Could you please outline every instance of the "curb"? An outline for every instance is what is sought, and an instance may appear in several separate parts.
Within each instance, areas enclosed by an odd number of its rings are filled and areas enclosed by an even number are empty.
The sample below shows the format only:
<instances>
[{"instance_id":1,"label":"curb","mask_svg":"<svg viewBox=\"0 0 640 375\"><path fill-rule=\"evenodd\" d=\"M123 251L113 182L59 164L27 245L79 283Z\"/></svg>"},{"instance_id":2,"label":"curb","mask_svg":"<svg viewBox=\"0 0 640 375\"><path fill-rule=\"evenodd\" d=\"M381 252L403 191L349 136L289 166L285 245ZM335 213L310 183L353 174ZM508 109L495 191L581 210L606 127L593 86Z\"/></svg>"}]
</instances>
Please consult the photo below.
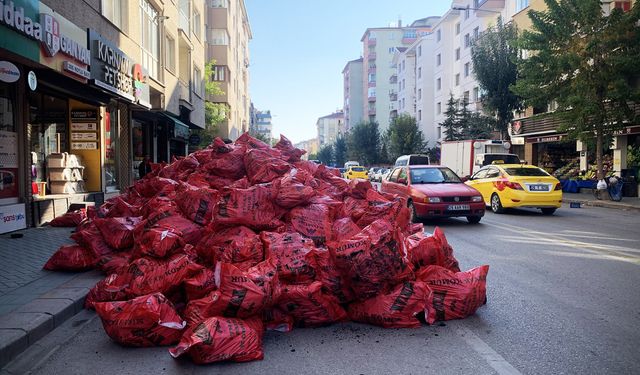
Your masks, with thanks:
<instances>
[{"instance_id":1,"label":"curb","mask_svg":"<svg viewBox=\"0 0 640 375\"><path fill-rule=\"evenodd\" d=\"M563 198L563 203L580 203L581 205L595 207L600 207L617 209L630 210L640 211L640 206L636 206L628 204L618 202L608 201L600 201L576 199L567 199Z\"/></svg>"},{"instance_id":2,"label":"curb","mask_svg":"<svg viewBox=\"0 0 640 375\"><path fill-rule=\"evenodd\" d=\"M16 310L3 316L0 320L0 368L4 367L16 357L36 342L82 310L85 297L91 288L104 277L99 271L90 271L78 275L60 286L51 290Z\"/></svg>"}]
</instances>

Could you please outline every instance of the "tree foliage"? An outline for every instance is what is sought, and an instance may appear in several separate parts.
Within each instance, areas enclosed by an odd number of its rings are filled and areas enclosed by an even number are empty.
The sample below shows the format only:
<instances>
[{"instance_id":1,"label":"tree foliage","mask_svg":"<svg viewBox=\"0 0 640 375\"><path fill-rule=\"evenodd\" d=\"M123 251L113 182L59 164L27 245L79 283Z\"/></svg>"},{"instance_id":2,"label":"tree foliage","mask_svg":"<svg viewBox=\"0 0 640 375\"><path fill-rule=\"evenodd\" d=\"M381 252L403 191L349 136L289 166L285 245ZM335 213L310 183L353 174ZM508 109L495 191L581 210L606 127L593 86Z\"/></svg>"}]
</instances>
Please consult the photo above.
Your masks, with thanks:
<instances>
[{"instance_id":1,"label":"tree foliage","mask_svg":"<svg viewBox=\"0 0 640 375\"><path fill-rule=\"evenodd\" d=\"M458 119L459 117L457 103L452 93L450 97L447 103L447 108L445 112L445 119L441 124L440 122L441 129L444 133L444 141L452 141L462 139L462 133L459 127L459 123Z\"/></svg>"},{"instance_id":2,"label":"tree foliage","mask_svg":"<svg viewBox=\"0 0 640 375\"><path fill-rule=\"evenodd\" d=\"M347 141L349 159L357 161L364 165L373 165L377 163L379 159L380 143L380 135L378 123L374 121L367 122L361 122L351 129Z\"/></svg>"},{"instance_id":3,"label":"tree foliage","mask_svg":"<svg viewBox=\"0 0 640 375\"><path fill-rule=\"evenodd\" d=\"M635 80L640 74L640 35L638 23L640 16L640 2L636 2L628 13L614 8L609 15L604 14L600 0L545 0L548 9L544 11L530 11L529 16L532 22L532 29L524 31L518 40L518 46L530 53L528 58L518 60L518 71L520 78L513 88L514 92L522 96L528 105L541 106L553 101L557 102L557 110L553 115L562 117L564 123L559 130L584 140L595 137L598 178L603 178L603 148L614 132L622 128L625 121L635 121L635 116L630 103L640 100L640 92Z\"/></svg>"},{"instance_id":4,"label":"tree foliage","mask_svg":"<svg viewBox=\"0 0 640 375\"><path fill-rule=\"evenodd\" d=\"M494 119L483 115L477 112L472 112L468 110L468 102L464 99L463 99L459 109L457 118L458 124L458 128L460 131L460 139L484 139L491 138L492 132L495 126L496 122Z\"/></svg>"},{"instance_id":5,"label":"tree foliage","mask_svg":"<svg viewBox=\"0 0 640 375\"><path fill-rule=\"evenodd\" d=\"M224 91L220 87L220 83L212 79L213 75L213 70L216 64L215 60L210 60L205 66L205 74L204 78L205 84L205 102L204 106L205 114L205 129L201 133L201 142L200 144L205 146L211 143L218 132L219 125L227 119L227 115L229 112L229 107L224 103L217 103L209 101L215 95L223 95Z\"/></svg>"},{"instance_id":6,"label":"tree foliage","mask_svg":"<svg viewBox=\"0 0 640 375\"><path fill-rule=\"evenodd\" d=\"M473 44L471 53L474 73L484 93L482 102L487 112L496 115L495 129L502 133L506 131L509 123L513 118L513 112L523 109L522 98L511 90L510 86L516 83L518 72L516 63L518 50L516 45L517 31L515 25L511 23L504 25L501 17L499 17L496 25L488 28Z\"/></svg>"},{"instance_id":7,"label":"tree foliage","mask_svg":"<svg viewBox=\"0 0 640 375\"><path fill-rule=\"evenodd\" d=\"M419 129L415 118L407 114L402 114L392 120L385 135L385 143L387 147L388 157L393 160L402 155L421 153L425 151L427 145L425 141L422 133Z\"/></svg>"},{"instance_id":8,"label":"tree foliage","mask_svg":"<svg viewBox=\"0 0 640 375\"><path fill-rule=\"evenodd\" d=\"M339 135L336 139L334 146L334 161L338 167L342 167L346 161L347 155L347 142L344 135Z\"/></svg>"},{"instance_id":9,"label":"tree foliage","mask_svg":"<svg viewBox=\"0 0 640 375\"><path fill-rule=\"evenodd\" d=\"M324 145L319 149L318 154L317 156L319 161L324 164L329 166L333 165L333 146L331 145Z\"/></svg>"}]
</instances>

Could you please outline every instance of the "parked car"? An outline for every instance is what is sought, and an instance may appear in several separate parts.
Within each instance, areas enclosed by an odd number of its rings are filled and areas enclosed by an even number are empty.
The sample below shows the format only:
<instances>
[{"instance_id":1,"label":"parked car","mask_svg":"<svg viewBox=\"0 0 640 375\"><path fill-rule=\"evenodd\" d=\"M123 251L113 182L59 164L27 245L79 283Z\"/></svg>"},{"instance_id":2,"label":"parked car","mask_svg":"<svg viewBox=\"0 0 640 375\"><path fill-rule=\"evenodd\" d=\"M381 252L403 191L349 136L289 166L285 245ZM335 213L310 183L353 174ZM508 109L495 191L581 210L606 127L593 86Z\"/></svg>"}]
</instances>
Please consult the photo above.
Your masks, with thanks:
<instances>
[{"instance_id":1,"label":"parked car","mask_svg":"<svg viewBox=\"0 0 640 375\"><path fill-rule=\"evenodd\" d=\"M383 178L389 171L389 169L387 168L379 168L375 173L374 178L373 176L373 181L377 182L381 182Z\"/></svg>"},{"instance_id":2,"label":"parked car","mask_svg":"<svg viewBox=\"0 0 640 375\"><path fill-rule=\"evenodd\" d=\"M393 170L393 168L387 168L384 173L381 174L380 182L387 180Z\"/></svg>"},{"instance_id":3,"label":"parked car","mask_svg":"<svg viewBox=\"0 0 640 375\"><path fill-rule=\"evenodd\" d=\"M503 213L505 208L518 207L528 207L541 209L542 213L546 215L552 215L562 204L562 187L558 179L550 175L542 169L532 165L516 164L492 164L482 168L472 175L465 183L469 186L473 187L481 193L485 204L490 206L494 213Z\"/></svg>"},{"instance_id":4,"label":"parked car","mask_svg":"<svg viewBox=\"0 0 640 375\"><path fill-rule=\"evenodd\" d=\"M357 178L364 179L368 179L368 173L366 168L361 166L350 166L345 173L345 178L352 180Z\"/></svg>"},{"instance_id":5,"label":"parked car","mask_svg":"<svg viewBox=\"0 0 640 375\"><path fill-rule=\"evenodd\" d=\"M340 173L341 177L346 178L345 172L346 174L346 168L338 168L338 169Z\"/></svg>"},{"instance_id":6,"label":"parked car","mask_svg":"<svg viewBox=\"0 0 640 375\"><path fill-rule=\"evenodd\" d=\"M395 163L395 167L411 165L430 165L430 160L428 155L420 154L411 154L409 155L403 155L397 158Z\"/></svg>"},{"instance_id":7,"label":"parked car","mask_svg":"<svg viewBox=\"0 0 640 375\"><path fill-rule=\"evenodd\" d=\"M378 170L382 168L377 167L373 167L369 169L368 173L368 177L370 181L375 181L375 176Z\"/></svg>"},{"instance_id":8,"label":"parked car","mask_svg":"<svg viewBox=\"0 0 640 375\"><path fill-rule=\"evenodd\" d=\"M436 165L408 165L394 168L388 178L382 181L381 191L400 195L407 198L412 220L426 219L448 217L466 217L471 224L479 223L485 212L485 206L480 193L475 189L464 184L460 178L447 167Z\"/></svg>"}]
</instances>

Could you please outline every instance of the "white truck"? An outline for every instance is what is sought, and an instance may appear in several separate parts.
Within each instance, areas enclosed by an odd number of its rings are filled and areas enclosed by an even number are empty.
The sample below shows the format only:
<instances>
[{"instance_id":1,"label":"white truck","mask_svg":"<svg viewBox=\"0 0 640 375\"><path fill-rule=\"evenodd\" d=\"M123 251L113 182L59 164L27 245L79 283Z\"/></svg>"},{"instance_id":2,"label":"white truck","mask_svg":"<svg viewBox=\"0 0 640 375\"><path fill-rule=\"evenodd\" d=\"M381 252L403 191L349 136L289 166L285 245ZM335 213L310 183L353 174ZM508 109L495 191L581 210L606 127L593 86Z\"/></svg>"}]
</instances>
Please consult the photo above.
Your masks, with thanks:
<instances>
[{"instance_id":1,"label":"white truck","mask_svg":"<svg viewBox=\"0 0 640 375\"><path fill-rule=\"evenodd\" d=\"M517 164L522 163L517 155L509 153L511 146L510 142L505 140L462 140L460 141L443 141L441 145L441 155L440 164L444 166L448 167L461 177L467 177L474 173L483 166L498 161L505 164Z\"/></svg>"}]
</instances>

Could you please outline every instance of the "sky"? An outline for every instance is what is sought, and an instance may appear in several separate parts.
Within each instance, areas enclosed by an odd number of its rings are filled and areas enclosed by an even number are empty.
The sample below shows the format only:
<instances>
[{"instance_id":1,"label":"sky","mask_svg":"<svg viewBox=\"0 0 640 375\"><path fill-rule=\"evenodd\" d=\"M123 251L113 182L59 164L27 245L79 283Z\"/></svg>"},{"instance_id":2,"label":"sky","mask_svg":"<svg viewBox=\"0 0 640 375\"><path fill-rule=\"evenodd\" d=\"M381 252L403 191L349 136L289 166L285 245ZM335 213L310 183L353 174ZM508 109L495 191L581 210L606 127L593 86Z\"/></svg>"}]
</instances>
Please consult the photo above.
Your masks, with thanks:
<instances>
[{"instance_id":1,"label":"sky","mask_svg":"<svg viewBox=\"0 0 640 375\"><path fill-rule=\"evenodd\" d=\"M315 125L318 118L332 113L343 107L343 88L342 71L348 61L361 57L363 46L360 40L368 27L387 27L401 19L404 26L416 20L430 16L441 16L451 7L451 0L244 0L253 37L250 43L250 97L257 110L271 110L273 126L273 137L278 138L281 133L295 143L317 137Z\"/></svg>"}]
</instances>

